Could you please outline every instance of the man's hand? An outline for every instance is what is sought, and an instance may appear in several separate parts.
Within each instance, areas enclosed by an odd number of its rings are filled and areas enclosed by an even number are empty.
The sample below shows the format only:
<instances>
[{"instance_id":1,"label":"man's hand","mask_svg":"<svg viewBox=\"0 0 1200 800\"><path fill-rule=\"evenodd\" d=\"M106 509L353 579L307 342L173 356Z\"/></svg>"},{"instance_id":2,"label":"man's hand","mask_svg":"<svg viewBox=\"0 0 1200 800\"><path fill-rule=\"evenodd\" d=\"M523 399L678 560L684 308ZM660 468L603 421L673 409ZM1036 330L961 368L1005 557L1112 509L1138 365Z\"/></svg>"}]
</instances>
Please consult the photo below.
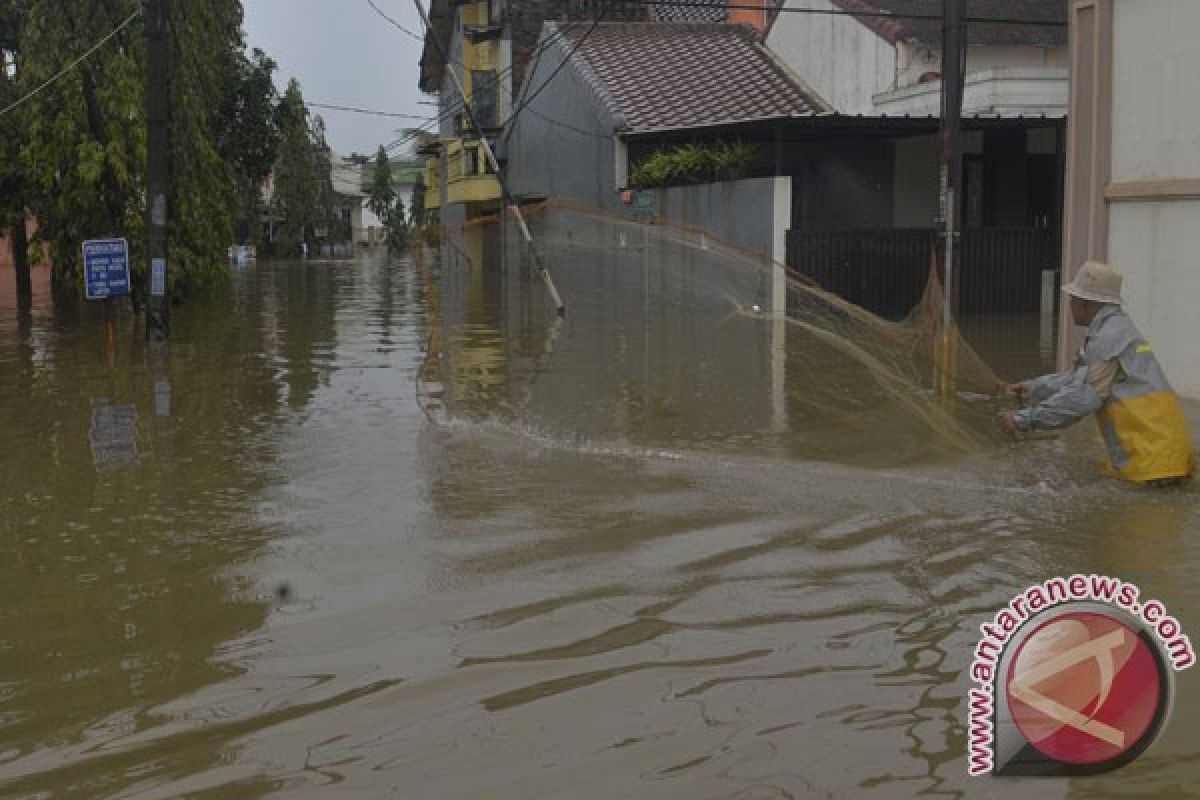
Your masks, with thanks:
<instances>
[{"instance_id":1,"label":"man's hand","mask_svg":"<svg viewBox=\"0 0 1200 800\"><path fill-rule=\"evenodd\" d=\"M1017 424L1014 411L1004 411L998 413L998 421L1001 427L1004 431L1015 439L1021 439L1025 437L1025 432Z\"/></svg>"},{"instance_id":2,"label":"man's hand","mask_svg":"<svg viewBox=\"0 0 1200 800\"><path fill-rule=\"evenodd\" d=\"M1025 383L1012 383L1005 386L1005 394L1016 402L1021 407L1028 405L1030 399L1028 389Z\"/></svg>"}]
</instances>

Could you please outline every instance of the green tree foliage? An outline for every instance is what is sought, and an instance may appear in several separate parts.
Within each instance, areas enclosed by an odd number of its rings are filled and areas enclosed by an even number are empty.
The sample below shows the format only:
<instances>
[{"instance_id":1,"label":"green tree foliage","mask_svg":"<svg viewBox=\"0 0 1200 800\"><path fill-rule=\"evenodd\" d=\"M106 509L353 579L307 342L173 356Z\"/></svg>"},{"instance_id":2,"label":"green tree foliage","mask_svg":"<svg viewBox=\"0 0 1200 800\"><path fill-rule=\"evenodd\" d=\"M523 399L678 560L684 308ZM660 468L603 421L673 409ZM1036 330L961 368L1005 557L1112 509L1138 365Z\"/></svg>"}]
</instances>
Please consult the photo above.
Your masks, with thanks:
<instances>
[{"instance_id":1,"label":"green tree foliage","mask_svg":"<svg viewBox=\"0 0 1200 800\"><path fill-rule=\"evenodd\" d=\"M0 232L7 232L17 273L18 294L25 298L28 287L28 263L24 245L24 227L27 210L26 205L28 192L23 171L20 167L20 136L16 125L17 115L11 113L0 118ZM19 43L21 26L28 1L0 0L0 109L18 100L16 80L19 67Z\"/></svg>"},{"instance_id":2,"label":"green tree foliage","mask_svg":"<svg viewBox=\"0 0 1200 800\"><path fill-rule=\"evenodd\" d=\"M234 238L238 243L250 243L258 235L258 223L263 211L261 186L273 168L277 156L280 138L276 116L276 107L279 100L272 78L277 64L257 47L250 55L240 54L233 76L225 83L217 147L223 159L234 167L236 207Z\"/></svg>"},{"instance_id":3,"label":"green tree foliage","mask_svg":"<svg viewBox=\"0 0 1200 800\"><path fill-rule=\"evenodd\" d=\"M403 200L397 197L393 208L386 221L388 247L394 252L401 252L408 246L411 231Z\"/></svg>"},{"instance_id":4,"label":"green tree foliage","mask_svg":"<svg viewBox=\"0 0 1200 800\"><path fill-rule=\"evenodd\" d=\"M374 165L372 179L366 204L368 209L382 221L386 222L389 218L396 200L396 195L392 185L392 176L389 159L382 145L378 149Z\"/></svg>"},{"instance_id":5,"label":"green tree foliage","mask_svg":"<svg viewBox=\"0 0 1200 800\"><path fill-rule=\"evenodd\" d=\"M646 188L688 184L729 179L740 176L746 171L754 168L762 159L761 149L755 145L738 142L732 144L718 141L714 143L690 143L656 152L639 163L632 172L631 181L634 186Z\"/></svg>"},{"instance_id":6,"label":"green tree foliage","mask_svg":"<svg viewBox=\"0 0 1200 800\"><path fill-rule=\"evenodd\" d=\"M279 146L272 200L272 215L281 222L274 232L273 244L275 252L285 255L299 254L302 243L316 244L319 232L325 235L319 238L344 239L348 234L340 220L336 218L331 166L331 152L324 138L324 127L320 117L310 119L298 82L292 79L276 109L276 123L279 134Z\"/></svg>"},{"instance_id":7,"label":"green tree foliage","mask_svg":"<svg viewBox=\"0 0 1200 800\"><path fill-rule=\"evenodd\" d=\"M171 48L170 117L169 267L173 287L184 290L205 285L225 275L227 246L233 241L235 224L245 229L254 215L255 191L275 158L275 94L270 78L275 65L259 51L247 57L242 32L242 6L240 0L208 0L204 3L169 0L168 34ZM136 284L144 280L145 113L144 108L145 61L142 20L137 18L73 70L45 88L13 114L21 143L18 161L27 190L27 205L39 221L38 244L49 249L58 276L80 284L80 242L86 238L117 235L130 239ZM21 55L16 82L19 94L32 90L109 33L142 6L140 0L40 0L21 9L18 48Z\"/></svg>"},{"instance_id":8,"label":"green tree foliage","mask_svg":"<svg viewBox=\"0 0 1200 800\"><path fill-rule=\"evenodd\" d=\"M29 192L28 206L40 222L36 245L48 246L59 276L79 276L80 241L94 236L125 236L134 246L135 263L142 261L143 210L140 198L144 189L145 128L142 96L143 50L140 24L134 22L60 80L55 81L14 112L22 142L20 163ZM135 0L103 0L87 4L70 0L45 0L31 5L23 15L19 45L18 94L27 93L58 72L63 63L101 39L138 8Z\"/></svg>"},{"instance_id":9,"label":"green tree foliage","mask_svg":"<svg viewBox=\"0 0 1200 800\"><path fill-rule=\"evenodd\" d=\"M221 147L223 135L238 122L228 116L223 101L233 86L239 88L244 47L241 30L242 8L239 0L209 0L203 3L170 2L169 28L172 47L172 61L170 125L169 260L172 284L178 286L206 285L227 270L227 249L234 237L233 227L238 204L237 187L245 178L240 174L241 154Z\"/></svg>"},{"instance_id":10,"label":"green tree foliage","mask_svg":"<svg viewBox=\"0 0 1200 800\"><path fill-rule=\"evenodd\" d=\"M371 184L368 195L367 206L382 222L386 231L388 246L392 251L401 251L407 246L409 235L409 223L403 200L397 196L393 186L393 177L389 160L385 150L381 145L375 159Z\"/></svg>"}]
</instances>

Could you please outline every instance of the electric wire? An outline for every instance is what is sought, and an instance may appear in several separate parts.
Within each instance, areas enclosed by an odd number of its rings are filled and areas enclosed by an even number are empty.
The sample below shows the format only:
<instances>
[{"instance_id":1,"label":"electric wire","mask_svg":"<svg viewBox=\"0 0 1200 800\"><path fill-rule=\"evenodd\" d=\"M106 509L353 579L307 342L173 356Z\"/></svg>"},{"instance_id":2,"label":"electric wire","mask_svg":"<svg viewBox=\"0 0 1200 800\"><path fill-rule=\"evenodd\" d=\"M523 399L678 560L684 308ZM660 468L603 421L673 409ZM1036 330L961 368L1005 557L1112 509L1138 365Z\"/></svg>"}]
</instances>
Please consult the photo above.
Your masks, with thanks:
<instances>
[{"instance_id":1,"label":"electric wire","mask_svg":"<svg viewBox=\"0 0 1200 800\"><path fill-rule=\"evenodd\" d=\"M544 82L534 91L523 99L519 106L511 114L506 124L505 141L513 129L521 112L539 96L553 81L580 48L597 28L616 3L617 0L608 0L589 27L580 38L574 41L571 47L557 66Z\"/></svg>"},{"instance_id":2,"label":"electric wire","mask_svg":"<svg viewBox=\"0 0 1200 800\"><path fill-rule=\"evenodd\" d=\"M97 42L81 55L50 78L17 100L0 110L0 116L3 116L14 110L51 85L59 80L88 58L119 33L143 12L140 8L127 17L123 22Z\"/></svg>"},{"instance_id":3,"label":"electric wire","mask_svg":"<svg viewBox=\"0 0 1200 800\"><path fill-rule=\"evenodd\" d=\"M434 119L434 115L423 115L384 111L326 103L306 101L304 105L314 108L384 117L424 120Z\"/></svg>"},{"instance_id":4,"label":"electric wire","mask_svg":"<svg viewBox=\"0 0 1200 800\"><path fill-rule=\"evenodd\" d=\"M386 13L372 0L367 0L368 5L380 16L402 32L411 37L423 43L425 38L409 29L401 24Z\"/></svg>"},{"instance_id":5,"label":"electric wire","mask_svg":"<svg viewBox=\"0 0 1200 800\"><path fill-rule=\"evenodd\" d=\"M508 207L522 234L529 254L537 271L541 276L548 292L555 305L559 316L565 315L566 308L549 271L542 260L521 209L509 190L507 182L490 143L485 136L471 105L467 100L465 90L456 73L451 71L455 86L463 99L465 112L481 143L483 152L496 176L499 184L504 205ZM420 0L413 0L427 32L432 32L432 23ZM449 60L445 49L434 35L431 39L439 52L440 57L445 61Z\"/></svg>"}]
</instances>

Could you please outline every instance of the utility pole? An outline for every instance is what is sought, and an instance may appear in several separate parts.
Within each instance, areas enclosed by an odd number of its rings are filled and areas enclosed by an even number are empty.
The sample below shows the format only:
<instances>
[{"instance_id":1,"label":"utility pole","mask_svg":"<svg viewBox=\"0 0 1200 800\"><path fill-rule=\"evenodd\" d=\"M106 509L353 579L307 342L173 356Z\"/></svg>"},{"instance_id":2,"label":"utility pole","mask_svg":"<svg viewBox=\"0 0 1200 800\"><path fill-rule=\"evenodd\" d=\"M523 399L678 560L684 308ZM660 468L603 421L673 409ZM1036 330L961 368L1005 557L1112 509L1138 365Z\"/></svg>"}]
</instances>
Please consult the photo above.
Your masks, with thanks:
<instances>
[{"instance_id":1,"label":"utility pole","mask_svg":"<svg viewBox=\"0 0 1200 800\"><path fill-rule=\"evenodd\" d=\"M461 98L464 111L479 140L485 156L500 183L503 201L515 218L535 267L544 283L560 317L565 315L566 309L551 275L541 258L520 206L510 193L503 171L488 140L474 113L473 103L447 54L434 33L430 17L419 0L414 0L414 4L429 36L429 40L435 44L441 57L447 63L447 70ZM518 106L516 113L521 112Z\"/></svg>"},{"instance_id":2,"label":"utility pole","mask_svg":"<svg viewBox=\"0 0 1200 800\"><path fill-rule=\"evenodd\" d=\"M957 348L953 334L954 322L960 309L961 287L961 266L959 228L962 188L962 148L961 121L963 97L966 27L965 0L943 0L942 82L941 105L941 133L942 153L940 173L940 221L945 228L936 248L938 270L943 286L943 317L940 368L940 387L944 397L955 393L955 378L957 371Z\"/></svg>"},{"instance_id":3,"label":"utility pole","mask_svg":"<svg viewBox=\"0 0 1200 800\"><path fill-rule=\"evenodd\" d=\"M28 248L25 211L22 205L14 216L9 233L12 259L16 278L16 294L19 308L28 309L32 303L32 286L30 268L28 257Z\"/></svg>"},{"instance_id":4,"label":"utility pole","mask_svg":"<svg viewBox=\"0 0 1200 800\"><path fill-rule=\"evenodd\" d=\"M170 301L167 289L167 203L169 172L169 86L170 54L167 34L168 0L143 0L143 9L146 51L145 99L147 126L147 204L145 220L150 279L146 315L146 336L158 340L167 339L170 327Z\"/></svg>"}]
</instances>

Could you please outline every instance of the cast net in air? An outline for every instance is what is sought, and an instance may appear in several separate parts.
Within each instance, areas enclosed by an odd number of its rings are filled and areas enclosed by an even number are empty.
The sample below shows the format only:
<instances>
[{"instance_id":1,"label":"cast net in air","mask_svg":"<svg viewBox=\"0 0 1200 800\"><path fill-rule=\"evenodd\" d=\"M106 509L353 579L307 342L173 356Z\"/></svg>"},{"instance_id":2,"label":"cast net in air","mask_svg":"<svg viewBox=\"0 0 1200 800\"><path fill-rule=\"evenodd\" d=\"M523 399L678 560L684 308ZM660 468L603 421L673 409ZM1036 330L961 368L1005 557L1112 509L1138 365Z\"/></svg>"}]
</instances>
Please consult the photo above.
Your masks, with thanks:
<instances>
[{"instance_id":1,"label":"cast net in air","mask_svg":"<svg viewBox=\"0 0 1200 800\"><path fill-rule=\"evenodd\" d=\"M439 387L447 409L470 417L501 415L552 434L660 445L776 441L812 457L877 461L882 450L892 462L933 450L970 450L997 439L994 416L1002 381L954 327L943 324L941 286L931 278L915 307L900 320L886 319L847 301L760 255L701 229L597 211L558 201L525 209L536 245L567 306L566 320L558 321L515 224L495 218L449 228L440 249Z\"/></svg>"}]
</instances>

